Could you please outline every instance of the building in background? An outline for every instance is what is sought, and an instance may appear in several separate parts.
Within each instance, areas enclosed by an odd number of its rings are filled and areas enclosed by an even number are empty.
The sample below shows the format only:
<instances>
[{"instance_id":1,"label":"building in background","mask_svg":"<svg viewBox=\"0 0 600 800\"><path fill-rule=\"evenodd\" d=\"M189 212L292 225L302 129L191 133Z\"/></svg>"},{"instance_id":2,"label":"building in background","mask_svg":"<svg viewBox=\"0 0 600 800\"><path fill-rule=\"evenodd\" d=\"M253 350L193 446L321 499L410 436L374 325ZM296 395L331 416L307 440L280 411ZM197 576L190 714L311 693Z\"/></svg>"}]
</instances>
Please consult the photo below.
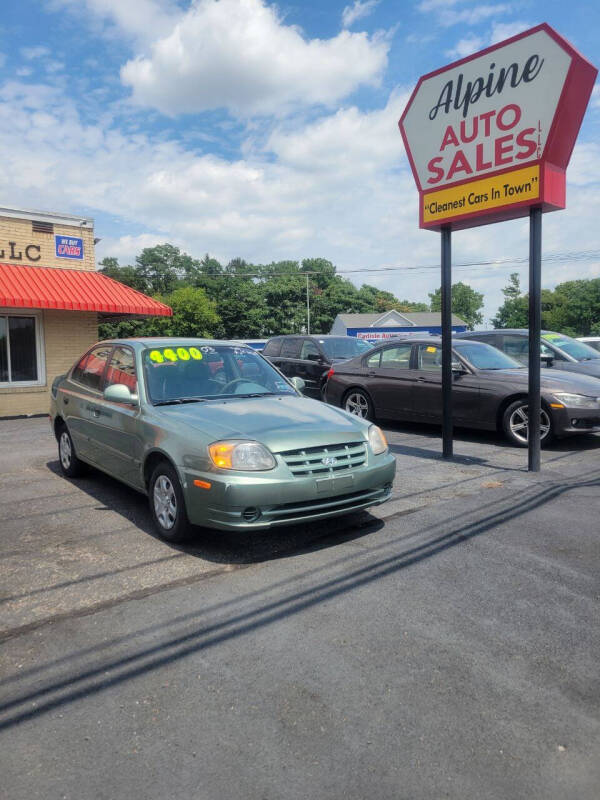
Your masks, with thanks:
<instances>
[{"instance_id":1,"label":"building in background","mask_svg":"<svg viewBox=\"0 0 600 800\"><path fill-rule=\"evenodd\" d=\"M330 332L335 335L348 335L374 342L409 334L419 335L428 334L437 335L441 334L441 314L437 312L400 312L395 309L378 314L369 313L363 314L337 314ZM452 330L455 333L467 331L467 325L462 319L452 314Z\"/></svg>"},{"instance_id":2,"label":"building in background","mask_svg":"<svg viewBox=\"0 0 600 800\"><path fill-rule=\"evenodd\" d=\"M128 316L171 315L171 309L147 296L96 272L94 229L93 219L71 215L0 207L0 417L46 413L49 405L49 390L55 377L67 371L81 354L97 340L99 320L107 316Z\"/></svg>"}]
</instances>

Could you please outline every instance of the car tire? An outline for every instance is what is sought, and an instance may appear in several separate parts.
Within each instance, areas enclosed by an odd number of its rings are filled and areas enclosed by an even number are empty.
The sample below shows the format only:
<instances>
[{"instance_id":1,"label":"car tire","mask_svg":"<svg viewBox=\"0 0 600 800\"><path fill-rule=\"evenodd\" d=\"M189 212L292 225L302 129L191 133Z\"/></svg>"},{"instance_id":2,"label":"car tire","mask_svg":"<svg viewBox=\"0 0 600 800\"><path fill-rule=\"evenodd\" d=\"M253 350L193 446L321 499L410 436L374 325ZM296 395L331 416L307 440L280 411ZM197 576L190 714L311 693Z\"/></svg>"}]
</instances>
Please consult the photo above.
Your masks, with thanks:
<instances>
[{"instance_id":1,"label":"car tire","mask_svg":"<svg viewBox=\"0 0 600 800\"><path fill-rule=\"evenodd\" d=\"M510 404L504 412L502 422L503 431L505 435L512 444L521 447L528 447L528 403L527 399L519 399ZM547 446L554 439L554 429L551 416L546 409L542 405L540 424L540 443L541 447Z\"/></svg>"},{"instance_id":2,"label":"car tire","mask_svg":"<svg viewBox=\"0 0 600 800\"><path fill-rule=\"evenodd\" d=\"M366 391L360 388L352 388L344 396L342 402L342 407L349 413L371 421L375 418L372 400Z\"/></svg>"},{"instance_id":3,"label":"car tire","mask_svg":"<svg viewBox=\"0 0 600 800\"><path fill-rule=\"evenodd\" d=\"M58 427L57 435L59 462L63 475L69 478L76 478L81 476L87 471L87 465L77 457L71 436L64 422Z\"/></svg>"},{"instance_id":4,"label":"car tire","mask_svg":"<svg viewBox=\"0 0 600 800\"><path fill-rule=\"evenodd\" d=\"M159 535L165 540L172 543L182 543L190 536L191 528L187 515L183 493L177 473L173 466L166 461L161 461L152 472L148 487L148 493L150 510L155 527Z\"/></svg>"}]
</instances>

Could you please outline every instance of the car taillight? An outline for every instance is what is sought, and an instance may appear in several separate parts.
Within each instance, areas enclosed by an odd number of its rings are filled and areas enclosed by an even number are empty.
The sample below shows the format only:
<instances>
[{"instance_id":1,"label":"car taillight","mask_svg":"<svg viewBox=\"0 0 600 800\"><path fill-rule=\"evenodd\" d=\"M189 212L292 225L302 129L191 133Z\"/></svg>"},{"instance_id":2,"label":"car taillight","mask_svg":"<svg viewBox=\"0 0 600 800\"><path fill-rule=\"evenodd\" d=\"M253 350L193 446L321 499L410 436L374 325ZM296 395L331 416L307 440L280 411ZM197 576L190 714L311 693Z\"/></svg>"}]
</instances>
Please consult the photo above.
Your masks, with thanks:
<instances>
[{"instance_id":1,"label":"car taillight","mask_svg":"<svg viewBox=\"0 0 600 800\"><path fill-rule=\"evenodd\" d=\"M334 369L333 367L328 370L326 378L327 378L328 381L334 374Z\"/></svg>"}]
</instances>

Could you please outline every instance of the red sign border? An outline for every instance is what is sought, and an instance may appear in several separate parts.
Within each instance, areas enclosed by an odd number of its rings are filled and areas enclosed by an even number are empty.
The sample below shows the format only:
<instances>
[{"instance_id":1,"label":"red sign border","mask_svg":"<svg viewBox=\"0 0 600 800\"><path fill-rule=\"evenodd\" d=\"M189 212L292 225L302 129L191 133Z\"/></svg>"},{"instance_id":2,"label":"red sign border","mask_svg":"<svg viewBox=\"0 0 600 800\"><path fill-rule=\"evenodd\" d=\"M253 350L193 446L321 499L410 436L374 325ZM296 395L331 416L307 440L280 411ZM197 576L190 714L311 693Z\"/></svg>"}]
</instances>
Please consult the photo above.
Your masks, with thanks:
<instances>
[{"instance_id":1,"label":"red sign border","mask_svg":"<svg viewBox=\"0 0 600 800\"><path fill-rule=\"evenodd\" d=\"M565 39L546 23L542 23L464 58L451 63L420 77L411 95L398 124L407 156L419 194L419 223L422 228L438 230L449 225L455 230L524 216L524 209L534 205L541 205L544 211L556 210L565 207L565 174L598 72L596 68ZM473 177L425 189L422 188L404 128L403 123L416 95L424 81L481 57L540 31L544 31L553 39L571 56L571 61L541 158L535 161L519 165L518 168L539 164L541 182L539 199L533 201L529 200L511 204L489 211L474 211L449 220L423 224L422 218L423 196L429 192L453 187L512 171L517 167L493 170Z\"/></svg>"}]
</instances>

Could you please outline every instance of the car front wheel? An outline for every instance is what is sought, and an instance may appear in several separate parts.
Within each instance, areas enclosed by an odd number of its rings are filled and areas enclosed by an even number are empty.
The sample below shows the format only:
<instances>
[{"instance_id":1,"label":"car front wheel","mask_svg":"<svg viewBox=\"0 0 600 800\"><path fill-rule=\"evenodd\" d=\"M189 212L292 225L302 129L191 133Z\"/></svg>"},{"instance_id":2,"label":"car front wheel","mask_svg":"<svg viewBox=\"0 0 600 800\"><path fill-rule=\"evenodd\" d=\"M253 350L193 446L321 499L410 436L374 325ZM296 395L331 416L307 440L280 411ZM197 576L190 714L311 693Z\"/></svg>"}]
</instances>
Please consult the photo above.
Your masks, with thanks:
<instances>
[{"instance_id":1,"label":"car front wheel","mask_svg":"<svg viewBox=\"0 0 600 800\"><path fill-rule=\"evenodd\" d=\"M344 397L343 403L343 407L347 412L365 419L373 421L374 417L373 404L368 394L363 389L350 389Z\"/></svg>"},{"instance_id":2,"label":"car front wheel","mask_svg":"<svg viewBox=\"0 0 600 800\"><path fill-rule=\"evenodd\" d=\"M526 400L517 400L508 406L503 415L503 430L508 439L514 444L521 447L526 447L528 444L529 432L529 421L528 404ZM554 437L554 432L551 418L546 410L542 406L540 417L540 442L541 446L548 445Z\"/></svg>"},{"instance_id":3,"label":"car front wheel","mask_svg":"<svg viewBox=\"0 0 600 800\"><path fill-rule=\"evenodd\" d=\"M162 538L173 543L179 543L185 541L189 536L191 527L187 517L182 488L175 469L166 461L158 464L153 471L149 485L149 505L155 527Z\"/></svg>"}]
</instances>

